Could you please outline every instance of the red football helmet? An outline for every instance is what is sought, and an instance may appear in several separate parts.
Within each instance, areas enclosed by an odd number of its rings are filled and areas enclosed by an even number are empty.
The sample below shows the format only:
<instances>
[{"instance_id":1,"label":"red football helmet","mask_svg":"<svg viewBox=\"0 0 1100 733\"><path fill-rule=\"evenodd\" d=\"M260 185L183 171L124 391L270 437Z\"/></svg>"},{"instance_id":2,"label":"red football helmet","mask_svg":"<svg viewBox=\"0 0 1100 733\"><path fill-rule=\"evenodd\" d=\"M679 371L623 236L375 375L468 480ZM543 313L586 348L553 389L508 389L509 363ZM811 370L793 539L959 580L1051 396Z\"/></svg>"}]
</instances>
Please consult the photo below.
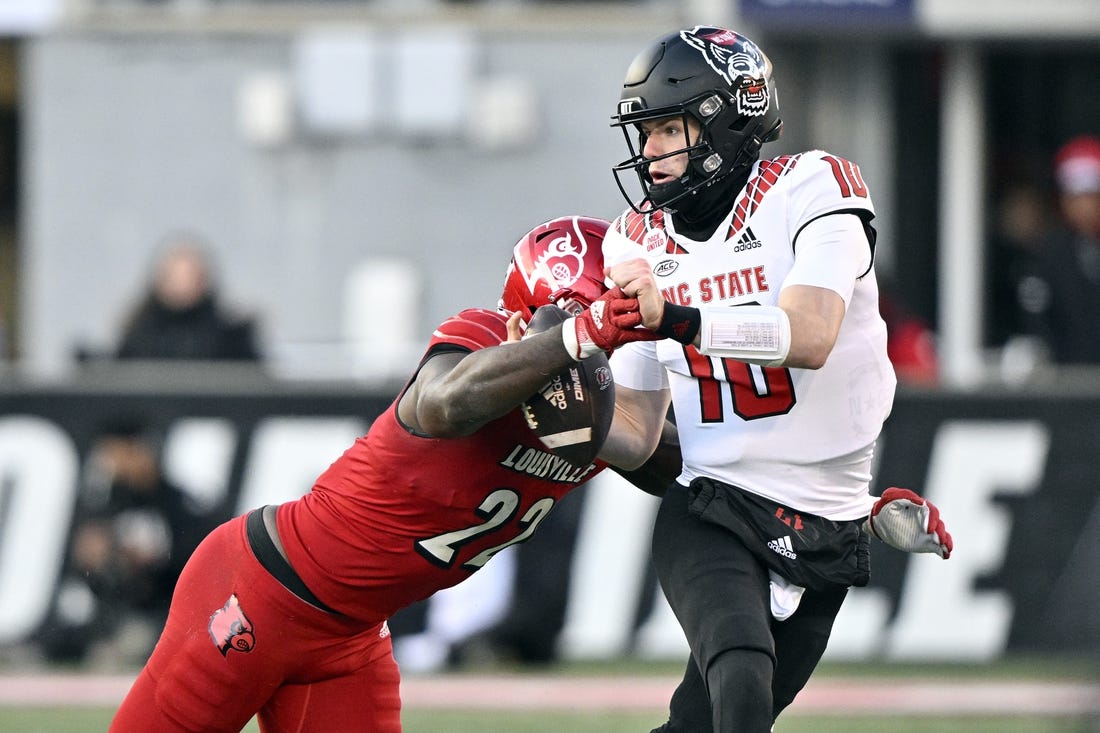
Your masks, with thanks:
<instances>
[{"instance_id":1,"label":"red football helmet","mask_svg":"<svg viewBox=\"0 0 1100 733\"><path fill-rule=\"evenodd\" d=\"M578 216L567 216L545 222L524 235L514 247L498 308L502 313L525 312L524 322L542 305L553 304L572 314L578 313L606 292L603 271L602 242L610 223L601 219Z\"/></svg>"}]
</instances>

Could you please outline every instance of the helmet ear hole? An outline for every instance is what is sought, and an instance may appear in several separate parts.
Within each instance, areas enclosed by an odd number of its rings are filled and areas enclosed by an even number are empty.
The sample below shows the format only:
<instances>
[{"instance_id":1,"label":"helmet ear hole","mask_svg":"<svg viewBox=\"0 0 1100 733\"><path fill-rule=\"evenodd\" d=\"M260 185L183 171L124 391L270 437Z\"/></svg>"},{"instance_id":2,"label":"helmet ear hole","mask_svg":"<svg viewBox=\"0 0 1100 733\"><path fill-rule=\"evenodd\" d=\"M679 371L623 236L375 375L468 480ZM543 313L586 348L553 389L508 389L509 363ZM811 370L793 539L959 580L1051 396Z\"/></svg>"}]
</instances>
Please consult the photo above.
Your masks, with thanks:
<instances>
[{"instance_id":1,"label":"helmet ear hole","mask_svg":"<svg viewBox=\"0 0 1100 733\"><path fill-rule=\"evenodd\" d=\"M755 119L747 117L738 117L728 126L728 130L733 133L742 134L751 126L757 124Z\"/></svg>"}]
</instances>

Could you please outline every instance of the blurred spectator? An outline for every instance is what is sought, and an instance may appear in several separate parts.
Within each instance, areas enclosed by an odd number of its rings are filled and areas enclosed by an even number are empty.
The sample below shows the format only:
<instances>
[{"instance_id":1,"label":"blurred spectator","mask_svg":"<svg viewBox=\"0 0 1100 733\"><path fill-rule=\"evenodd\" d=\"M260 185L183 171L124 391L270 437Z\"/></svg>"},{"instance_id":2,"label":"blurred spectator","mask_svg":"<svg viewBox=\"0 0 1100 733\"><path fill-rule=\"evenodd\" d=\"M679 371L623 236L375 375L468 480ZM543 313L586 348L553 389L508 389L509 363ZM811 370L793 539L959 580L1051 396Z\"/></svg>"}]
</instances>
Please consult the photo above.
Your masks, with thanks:
<instances>
[{"instance_id":1,"label":"blurred spectator","mask_svg":"<svg viewBox=\"0 0 1100 733\"><path fill-rule=\"evenodd\" d=\"M1017 180L1010 183L994 204L988 266L990 295L987 322L988 340L991 346L1003 346L1011 339L1024 331L1024 324L1017 297L1019 282L1033 267L1033 261L1044 233L1049 227L1049 197L1031 180Z\"/></svg>"},{"instance_id":2,"label":"blurred spectator","mask_svg":"<svg viewBox=\"0 0 1100 733\"><path fill-rule=\"evenodd\" d=\"M188 556L220 517L208 516L196 509L185 492L168 481L162 474L157 440L135 422L121 421L104 429L92 444L85 467L84 480L77 503L68 556L50 617L39 636L43 651L51 661L93 661L124 666L144 663L166 616L174 584Z\"/></svg>"},{"instance_id":3,"label":"blurred spectator","mask_svg":"<svg viewBox=\"0 0 1100 733\"><path fill-rule=\"evenodd\" d=\"M1100 364L1100 338L1096 324L1100 322L1100 138L1087 135L1072 139L1058 151L1054 161L1054 176L1059 196L1058 200L1061 222L1044 237L1017 286L1017 296L1025 333L1038 338L1052 361L1061 364Z\"/></svg>"},{"instance_id":4,"label":"blurred spectator","mask_svg":"<svg viewBox=\"0 0 1100 733\"><path fill-rule=\"evenodd\" d=\"M933 329L896 296L887 281L883 280L880 290L879 308L881 315L887 326L887 353L896 373L899 383L920 386L934 386L938 381L938 358Z\"/></svg>"},{"instance_id":5,"label":"blurred spectator","mask_svg":"<svg viewBox=\"0 0 1100 733\"><path fill-rule=\"evenodd\" d=\"M156 264L148 290L124 330L116 355L120 359L167 360L259 361L254 319L232 315L221 302L210 259L200 240L189 233L171 237Z\"/></svg>"}]
</instances>

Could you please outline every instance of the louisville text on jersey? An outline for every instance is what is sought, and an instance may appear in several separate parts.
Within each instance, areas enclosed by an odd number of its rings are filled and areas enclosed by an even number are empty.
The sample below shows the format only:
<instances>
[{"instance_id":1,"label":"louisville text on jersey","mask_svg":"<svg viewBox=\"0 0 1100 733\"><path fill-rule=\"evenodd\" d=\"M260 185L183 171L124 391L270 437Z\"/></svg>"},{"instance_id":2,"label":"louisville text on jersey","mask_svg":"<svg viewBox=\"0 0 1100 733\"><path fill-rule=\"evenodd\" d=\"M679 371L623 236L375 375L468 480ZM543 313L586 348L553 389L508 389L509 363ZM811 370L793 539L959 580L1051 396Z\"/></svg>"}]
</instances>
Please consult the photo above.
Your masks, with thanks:
<instances>
[{"instance_id":1,"label":"louisville text on jersey","mask_svg":"<svg viewBox=\"0 0 1100 733\"><path fill-rule=\"evenodd\" d=\"M593 463L584 467L578 467L551 453L520 444L515 446L499 464L504 467L523 474L555 482L576 484L585 480L596 467Z\"/></svg>"}]
</instances>

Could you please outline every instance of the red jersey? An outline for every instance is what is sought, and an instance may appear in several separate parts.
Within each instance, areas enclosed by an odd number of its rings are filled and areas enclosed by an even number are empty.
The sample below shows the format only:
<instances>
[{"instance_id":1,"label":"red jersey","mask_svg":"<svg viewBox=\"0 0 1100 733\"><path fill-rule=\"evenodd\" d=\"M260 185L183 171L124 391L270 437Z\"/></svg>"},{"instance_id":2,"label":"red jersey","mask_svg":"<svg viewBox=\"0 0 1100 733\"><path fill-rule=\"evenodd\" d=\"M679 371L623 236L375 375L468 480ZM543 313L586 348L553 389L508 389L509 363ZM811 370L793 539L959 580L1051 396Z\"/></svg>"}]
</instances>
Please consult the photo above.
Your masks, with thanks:
<instances>
[{"instance_id":1,"label":"red jersey","mask_svg":"<svg viewBox=\"0 0 1100 733\"><path fill-rule=\"evenodd\" d=\"M290 562L306 585L322 602L345 615L368 622L382 621L401 608L466 579L502 549L527 539L566 493L595 475L605 464L573 466L544 449L517 409L485 425L471 436L455 439L437 439L413 433L397 419L396 400L334 464L318 478L310 493L278 508L278 529ZM501 344L506 338L506 317L493 311L469 308L443 323L433 334L427 354L440 349L475 350Z\"/></svg>"}]
</instances>

